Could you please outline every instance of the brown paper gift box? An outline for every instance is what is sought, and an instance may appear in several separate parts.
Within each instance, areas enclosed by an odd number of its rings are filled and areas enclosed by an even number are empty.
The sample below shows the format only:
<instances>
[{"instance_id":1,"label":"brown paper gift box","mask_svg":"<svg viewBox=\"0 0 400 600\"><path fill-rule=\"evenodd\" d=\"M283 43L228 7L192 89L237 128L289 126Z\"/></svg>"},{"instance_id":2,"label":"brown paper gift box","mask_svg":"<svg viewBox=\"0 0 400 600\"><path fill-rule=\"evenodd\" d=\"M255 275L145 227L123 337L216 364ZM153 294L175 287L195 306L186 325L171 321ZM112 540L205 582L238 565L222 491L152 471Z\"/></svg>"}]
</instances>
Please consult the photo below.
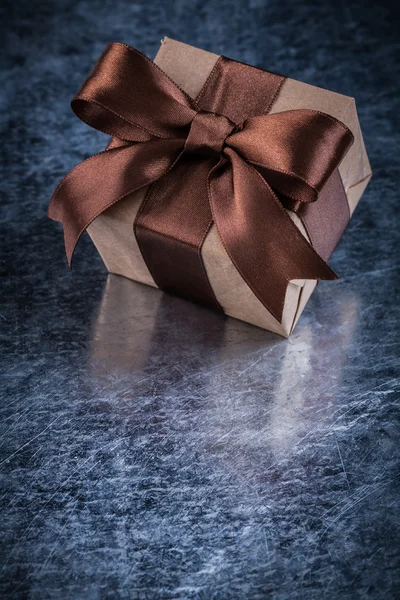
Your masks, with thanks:
<instances>
[{"instance_id":1,"label":"brown paper gift box","mask_svg":"<svg viewBox=\"0 0 400 600\"><path fill-rule=\"evenodd\" d=\"M202 248L202 256L208 277L217 299L227 315L248 322L286 337L291 333L316 285L315 280L296 280L289 283L286 294L282 323L278 322L259 301L244 281L230 260L219 238L215 226L211 226ZM270 113L274 113L292 109L312 109L327 113L342 121L353 133L355 141L338 168L352 214L372 174L362 137L354 99L288 78L284 83ZM143 259L133 232L133 223L146 192L147 188L132 194L111 207L94 220L88 228L88 232L110 273L117 274L156 287L155 283ZM165 37L154 61L184 90L192 97L197 96L216 62L218 55L169 39ZM302 233L308 237L300 220L294 213L289 213Z\"/></svg>"}]
</instances>

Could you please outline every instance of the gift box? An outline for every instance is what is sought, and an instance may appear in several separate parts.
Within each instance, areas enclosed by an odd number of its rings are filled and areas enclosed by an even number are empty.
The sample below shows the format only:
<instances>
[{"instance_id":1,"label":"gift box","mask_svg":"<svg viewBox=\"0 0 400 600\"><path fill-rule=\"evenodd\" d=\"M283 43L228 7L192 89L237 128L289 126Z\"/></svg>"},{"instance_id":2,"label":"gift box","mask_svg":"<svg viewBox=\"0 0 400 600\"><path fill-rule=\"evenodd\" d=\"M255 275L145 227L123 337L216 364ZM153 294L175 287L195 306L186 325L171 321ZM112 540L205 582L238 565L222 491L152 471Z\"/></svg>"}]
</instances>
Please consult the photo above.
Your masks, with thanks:
<instances>
[{"instance_id":1,"label":"gift box","mask_svg":"<svg viewBox=\"0 0 400 600\"><path fill-rule=\"evenodd\" d=\"M165 38L153 62L125 44L110 44L73 101L72 108L88 124L113 136L106 150L90 158L71 171L59 185L49 205L49 217L63 222L68 261L81 234L87 230L109 271L217 309L224 313L287 337L292 332L319 279L337 279L326 263L343 233L372 173L363 141L354 99L250 66Z\"/></svg>"}]
</instances>

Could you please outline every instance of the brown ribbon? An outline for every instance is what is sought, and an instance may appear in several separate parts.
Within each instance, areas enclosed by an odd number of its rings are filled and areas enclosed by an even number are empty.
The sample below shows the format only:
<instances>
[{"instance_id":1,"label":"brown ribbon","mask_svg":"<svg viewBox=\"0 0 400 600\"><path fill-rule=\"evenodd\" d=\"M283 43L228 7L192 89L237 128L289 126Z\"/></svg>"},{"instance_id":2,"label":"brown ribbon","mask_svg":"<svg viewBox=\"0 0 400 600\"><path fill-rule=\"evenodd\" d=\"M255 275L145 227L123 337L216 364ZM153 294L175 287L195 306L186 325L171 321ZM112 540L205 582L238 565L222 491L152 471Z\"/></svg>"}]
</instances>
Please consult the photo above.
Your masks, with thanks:
<instances>
[{"instance_id":1,"label":"brown ribbon","mask_svg":"<svg viewBox=\"0 0 400 600\"><path fill-rule=\"evenodd\" d=\"M207 278L201 255L202 243L214 222L224 247L240 274L254 293L275 318L281 321L287 284L292 279L337 279L335 274L293 223L284 206L298 213L308 230L319 231L321 211L306 211L322 195L331 218L338 207L335 198L347 201L336 169L353 141L352 133L339 121L327 114L305 108L267 115L284 81L282 77L220 56L196 101L191 98L148 58L126 45L114 42L108 46L72 103L73 111L89 125L114 137L108 149L83 161L62 180L51 199L48 216L63 223L66 251L69 265L79 237L96 217L120 199L141 188L151 185L134 224L135 234L142 254L156 283L160 288L209 305L219 306ZM323 241L319 243L327 259L333 248ZM349 215L338 219L341 228Z\"/></svg>"}]
</instances>

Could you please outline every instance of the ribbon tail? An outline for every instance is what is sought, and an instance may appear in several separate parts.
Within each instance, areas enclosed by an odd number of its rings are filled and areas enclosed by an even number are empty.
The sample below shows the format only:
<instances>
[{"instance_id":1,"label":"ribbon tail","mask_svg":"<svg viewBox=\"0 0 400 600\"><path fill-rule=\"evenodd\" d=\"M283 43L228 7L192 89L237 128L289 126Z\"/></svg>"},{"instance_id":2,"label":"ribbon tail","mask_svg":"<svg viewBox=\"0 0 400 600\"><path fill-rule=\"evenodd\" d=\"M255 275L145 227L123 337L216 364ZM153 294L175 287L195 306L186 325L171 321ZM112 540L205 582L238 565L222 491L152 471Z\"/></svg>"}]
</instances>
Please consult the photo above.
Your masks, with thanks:
<instances>
[{"instance_id":1,"label":"ribbon tail","mask_svg":"<svg viewBox=\"0 0 400 600\"><path fill-rule=\"evenodd\" d=\"M287 286L289 281L297 279L328 280L338 279L335 274L311 246L293 222L268 184L257 170L245 161L232 149L226 148L224 153L231 161L216 166L210 174L209 181L209 193L214 221L226 250L236 268L255 295L276 319L281 323Z\"/></svg>"},{"instance_id":2,"label":"ribbon tail","mask_svg":"<svg viewBox=\"0 0 400 600\"><path fill-rule=\"evenodd\" d=\"M67 174L56 189L50 202L48 213L49 217L62 223L64 228L65 249L69 266L71 267L72 257L77 243L82 234L94 219L112 205L129 194L152 183L164 175L174 164L180 155L183 144L181 139L157 139L148 142L111 148L93 156L80 163Z\"/></svg>"}]
</instances>

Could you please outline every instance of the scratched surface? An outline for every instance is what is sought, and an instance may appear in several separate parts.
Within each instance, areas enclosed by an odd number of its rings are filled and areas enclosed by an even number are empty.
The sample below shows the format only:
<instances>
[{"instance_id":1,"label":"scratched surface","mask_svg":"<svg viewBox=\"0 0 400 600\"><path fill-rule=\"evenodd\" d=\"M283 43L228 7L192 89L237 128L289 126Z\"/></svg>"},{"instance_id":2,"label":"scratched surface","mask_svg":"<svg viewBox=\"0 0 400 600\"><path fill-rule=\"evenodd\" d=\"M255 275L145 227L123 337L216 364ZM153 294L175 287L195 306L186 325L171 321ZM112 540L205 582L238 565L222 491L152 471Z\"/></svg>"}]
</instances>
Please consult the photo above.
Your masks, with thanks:
<instances>
[{"instance_id":1,"label":"scratched surface","mask_svg":"<svg viewBox=\"0 0 400 600\"><path fill-rule=\"evenodd\" d=\"M307 2L296 7L287 0L194 2L29 1L4 2L0 36L6 47L1 74L2 161L0 333L1 337L0 470L0 597L18 599L182 599L215 600L291 599L320 600L395 599L400 597L399 424L399 330L398 113L398 15L385 2ZM330 263L342 280L319 285L290 341L237 321L227 320L185 302L106 273L87 236L80 241L73 274L66 269L60 229L44 215L48 200L58 179L79 160L103 147L106 139L76 120L67 104L107 41L118 38L153 56L163 34L356 97L374 177Z\"/></svg>"}]
</instances>

